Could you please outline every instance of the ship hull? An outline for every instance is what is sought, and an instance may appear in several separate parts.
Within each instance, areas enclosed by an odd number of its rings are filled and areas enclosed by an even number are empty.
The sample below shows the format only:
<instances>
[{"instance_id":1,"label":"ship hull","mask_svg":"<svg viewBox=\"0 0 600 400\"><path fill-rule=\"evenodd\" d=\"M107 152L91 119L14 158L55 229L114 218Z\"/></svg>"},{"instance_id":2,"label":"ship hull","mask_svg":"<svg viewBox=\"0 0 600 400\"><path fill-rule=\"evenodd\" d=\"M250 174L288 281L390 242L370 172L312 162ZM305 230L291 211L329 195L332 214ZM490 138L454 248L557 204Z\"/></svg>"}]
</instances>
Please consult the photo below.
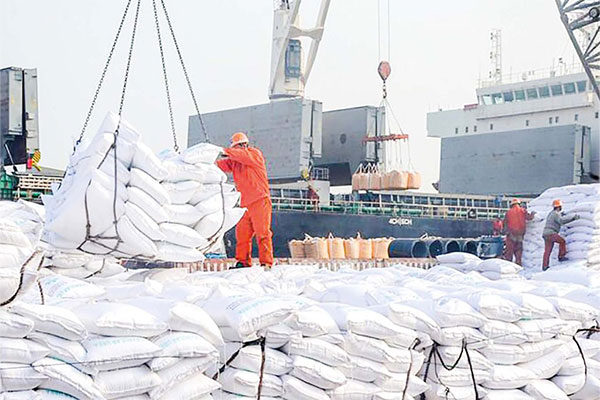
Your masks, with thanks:
<instances>
[{"instance_id":1,"label":"ship hull","mask_svg":"<svg viewBox=\"0 0 600 400\"><path fill-rule=\"evenodd\" d=\"M289 241L296 239L304 239L305 234L315 237L324 237L332 234L337 237L356 237L358 232L362 237L369 238L387 237L398 238L418 238L425 234L448 238L474 238L484 235L489 235L492 231L492 222L480 220L456 220L428 218L406 218L375 215L352 215L331 213L274 211L272 224L274 252L275 257L285 258L290 256L288 245ZM225 243L228 256L233 257L235 253L235 233L233 229L225 235ZM255 243L253 254L257 256L256 245Z\"/></svg>"}]
</instances>

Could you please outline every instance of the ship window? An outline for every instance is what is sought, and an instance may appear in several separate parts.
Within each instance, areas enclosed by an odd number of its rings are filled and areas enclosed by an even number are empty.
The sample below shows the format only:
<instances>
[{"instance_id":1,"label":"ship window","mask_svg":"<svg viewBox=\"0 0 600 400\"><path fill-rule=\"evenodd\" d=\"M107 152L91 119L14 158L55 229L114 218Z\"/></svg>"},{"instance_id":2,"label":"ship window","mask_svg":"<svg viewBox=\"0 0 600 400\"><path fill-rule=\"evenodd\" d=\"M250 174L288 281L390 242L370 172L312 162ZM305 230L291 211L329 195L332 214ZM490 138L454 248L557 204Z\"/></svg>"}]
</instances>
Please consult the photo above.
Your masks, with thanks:
<instances>
[{"instance_id":1,"label":"ship window","mask_svg":"<svg viewBox=\"0 0 600 400\"><path fill-rule=\"evenodd\" d=\"M492 94L492 100L494 104L501 104L505 101L503 101L502 93L496 93Z\"/></svg>"},{"instance_id":2,"label":"ship window","mask_svg":"<svg viewBox=\"0 0 600 400\"><path fill-rule=\"evenodd\" d=\"M571 94L576 93L575 83L571 82L563 85L565 94Z\"/></svg>"},{"instance_id":3,"label":"ship window","mask_svg":"<svg viewBox=\"0 0 600 400\"><path fill-rule=\"evenodd\" d=\"M525 126L529 127L530 123L530 121L528 120L525 121Z\"/></svg>"},{"instance_id":4,"label":"ship window","mask_svg":"<svg viewBox=\"0 0 600 400\"><path fill-rule=\"evenodd\" d=\"M539 96L542 98L550 97L550 92L548 87L546 86L544 86L539 88Z\"/></svg>"},{"instance_id":5,"label":"ship window","mask_svg":"<svg viewBox=\"0 0 600 400\"><path fill-rule=\"evenodd\" d=\"M489 105L493 104L492 95L488 94L484 95L481 96L484 105Z\"/></svg>"},{"instance_id":6,"label":"ship window","mask_svg":"<svg viewBox=\"0 0 600 400\"><path fill-rule=\"evenodd\" d=\"M551 117L549 117L549 124L552 124L553 120L553 118Z\"/></svg>"},{"instance_id":7,"label":"ship window","mask_svg":"<svg viewBox=\"0 0 600 400\"><path fill-rule=\"evenodd\" d=\"M290 39L286 51L285 74L286 78L299 78L301 74L301 66L302 54L301 41L296 39Z\"/></svg>"},{"instance_id":8,"label":"ship window","mask_svg":"<svg viewBox=\"0 0 600 400\"><path fill-rule=\"evenodd\" d=\"M556 85L551 85L551 91L553 96L558 96L563 94L562 85L558 84Z\"/></svg>"},{"instance_id":9,"label":"ship window","mask_svg":"<svg viewBox=\"0 0 600 400\"><path fill-rule=\"evenodd\" d=\"M503 93L504 97L504 101L507 102L513 102L514 100L514 95L512 91L508 92L505 92Z\"/></svg>"},{"instance_id":10,"label":"ship window","mask_svg":"<svg viewBox=\"0 0 600 400\"><path fill-rule=\"evenodd\" d=\"M538 97L538 93L536 88L529 88L531 89L527 89L527 98L530 99L537 99Z\"/></svg>"},{"instance_id":11,"label":"ship window","mask_svg":"<svg viewBox=\"0 0 600 400\"><path fill-rule=\"evenodd\" d=\"M585 81L579 81L577 82L577 86L578 92L585 92L587 87L587 81L583 80Z\"/></svg>"},{"instance_id":12,"label":"ship window","mask_svg":"<svg viewBox=\"0 0 600 400\"><path fill-rule=\"evenodd\" d=\"M559 118L557 115L554 120L555 123L558 123L559 122Z\"/></svg>"},{"instance_id":13,"label":"ship window","mask_svg":"<svg viewBox=\"0 0 600 400\"><path fill-rule=\"evenodd\" d=\"M473 131L476 132L477 132L477 128L476 124L473 128Z\"/></svg>"},{"instance_id":14,"label":"ship window","mask_svg":"<svg viewBox=\"0 0 600 400\"><path fill-rule=\"evenodd\" d=\"M467 125L465 128L465 133L468 133L469 132L469 128Z\"/></svg>"},{"instance_id":15,"label":"ship window","mask_svg":"<svg viewBox=\"0 0 600 400\"><path fill-rule=\"evenodd\" d=\"M599 111L595 112L595 118L598 119L599 117L599 112L597 112Z\"/></svg>"},{"instance_id":16,"label":"ship window","mask_svg":"<svg viewBox=\"0 0 600 400\"><path fill-rule=\"evenodd\" d=\"M455 134L459 134L458 133L459 128L457 126L455 129Z\"/></svg>"},{"instance_id":17,"label":"ship window","mask_svg":"<svg viewBox=\"0 0 600 400\"><path fill-rule=\"evenodd\" d=\"M574 120L577 121L579 120L579 115L576 113L574 116Z\"/></svg>"},{"instance_id":18,"label":"ship window","mask_svg":"<svg viewBox=\"0 0 600 400\"><path fill-rule=\"evenodd\" d=\"M494 128L494 126L492 122L490 125L490 130L493 130Z\"/></svg>"},{"instance_id":19,"label":"ship window","mask_svg":"<svg viewBox=\"0 0 600 400\"><path fill-rule=\"evenodd\" d=\"M525 91L523 90L517 90L514 92L515 96L515 100L518 101L524 101L525 99Z\"/></svg>"}]
</instances>

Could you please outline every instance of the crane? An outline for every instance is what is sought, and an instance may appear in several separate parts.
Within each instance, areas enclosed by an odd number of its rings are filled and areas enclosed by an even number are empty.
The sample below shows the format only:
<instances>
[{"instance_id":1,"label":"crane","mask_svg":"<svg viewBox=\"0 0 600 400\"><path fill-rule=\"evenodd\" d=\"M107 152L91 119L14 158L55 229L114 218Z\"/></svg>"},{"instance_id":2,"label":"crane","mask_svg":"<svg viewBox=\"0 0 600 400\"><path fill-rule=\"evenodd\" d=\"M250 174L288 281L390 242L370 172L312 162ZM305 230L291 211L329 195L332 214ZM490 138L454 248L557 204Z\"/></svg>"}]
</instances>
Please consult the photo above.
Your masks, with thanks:
<instances>
[{"instance_id":1,"label":"crane","mask_svg":"<svg viewBox=\"0 0 600 400\"><path fill-rule=\"evenodd\" d=\"M315 26L311 28L301 28L299 13L302 0L277 0L274 11L270 85L269 86L269 98L272 99L304 96L304 89L313 67L323 32L331 0L321 0L320 6ZM302 47L300 39L304 37L313 39L305 63L302 57Z\"/></svg>"},{"instance_id":2,"label":"crane","mask_svg":"<svg viewBox=\"0 0 600 400\"><path fill-rule=\"evenodd\" d=\"M570 39L598 98L600 98L600 1L594 0L555 0L563 23L566 29Z\"/></svg>"}]
</instances>

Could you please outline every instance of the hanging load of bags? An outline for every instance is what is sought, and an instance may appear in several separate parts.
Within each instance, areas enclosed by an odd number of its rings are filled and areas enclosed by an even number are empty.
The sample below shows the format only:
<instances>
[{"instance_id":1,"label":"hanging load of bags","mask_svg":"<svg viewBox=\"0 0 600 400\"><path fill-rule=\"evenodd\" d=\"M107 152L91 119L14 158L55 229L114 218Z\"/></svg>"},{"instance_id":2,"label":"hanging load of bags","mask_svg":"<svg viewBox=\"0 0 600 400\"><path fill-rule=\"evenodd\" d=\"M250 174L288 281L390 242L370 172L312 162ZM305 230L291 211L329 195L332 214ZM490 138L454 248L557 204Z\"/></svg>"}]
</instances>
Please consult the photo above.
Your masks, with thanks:
<instances>
[{"instance_id":1,"label":"hanging load of bags","mask_svg":"<svg viewBox=\"0 0 600 400\"><path fill-rule=\"evenodd\" d=\"M408 178L409 174L404 171L398 171L394 170L384 174L385 177L383 181L384 183L382 189L387 190L406 190L408 187Z\"/></svg>"},{"instance_id":2,"label":"hanging load of bags","mask_svg":"<svg viewBox=\"0 0 600 400\"><path fill-rule=\"evenodd\" d=\"M408 175L408 189L420 189L421 185L421 175L417 172L409 172Z\"/></svg>"},{"instance_id":3,"label":"hanging load of bags","mask_svg":"<svg viewBox=\"0 0 600 400\"><path fill-rule=\"evenodd\" d=\"M83 140L72 155L61 185L50 194L42 196L47 220L42 240L55 248L65 251L79 250L92 255L109 255L121 258L137 257L182 262L203 260L203 254L219 243L224 233L237 224L246 210L236 207L240 196L233 186L225 183L227 177L214 163L221 151L219 147L206 143L200 143L181 152L167 151L156 155L142 142L140 133L116 114L109 113L95 136Z\"/></svg>"},{"instance_id":4,"label":"hanging load of bags","mask_svg":"<svg viewBox=\"0 0 600 400\"><path fill-rule=\"evenodd\" d=\"M396 190L419 189L421 186L421 175L417 172L402 171L394 170L387 172L381 171L379 167L374 165L366 166L360 165L352 177L352 187L353 191L366 190Z\"/></svg>"},{"instance_id":5,"label":"hanging load of bags","mask_svg":"<svg viewBox=\"0 0 600 400\"><path fill-rule=\"evenodd\" d=\"M362 163L355 172L352 177L352 188L354 191L365 190L369 190L369 177L368 173Z\"/></svg>"},{"instance_id":6,"label":"hanging load of bags","mask_svg":"<svg viewBox=\"0 0 600 400\"><path fill-rule=\"evenodd\" d=\"M383 189L382 184L383 173L381 173L378 167L373 165L368 168L368 186L369 190L379 190Z\"/></svg>"}]
</instances>

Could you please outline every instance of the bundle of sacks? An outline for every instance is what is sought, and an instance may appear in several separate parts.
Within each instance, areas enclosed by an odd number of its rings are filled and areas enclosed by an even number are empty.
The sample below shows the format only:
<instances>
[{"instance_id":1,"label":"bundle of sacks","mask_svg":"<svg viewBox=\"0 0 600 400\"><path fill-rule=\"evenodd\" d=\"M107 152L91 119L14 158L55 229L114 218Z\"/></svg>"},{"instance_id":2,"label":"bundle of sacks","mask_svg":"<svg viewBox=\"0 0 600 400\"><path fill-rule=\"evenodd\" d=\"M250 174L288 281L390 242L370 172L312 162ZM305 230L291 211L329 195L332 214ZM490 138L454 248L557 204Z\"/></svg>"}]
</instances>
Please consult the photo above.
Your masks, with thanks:
<instances>
[{"instance_id":1,"label":"bundle of sacks","mask_svg":"<svg viewBox=\"0 0 600 400\"><path fill-rule=\"evenodd\" d=\"M0 311L0 399L92 399L97 400L126 398L131 399L210 399L210 393L219 388L219 384L205 375L205 371L216 364L223 341L217 327L202 309L192 304L160 296L161 289L155 282L129 281L126 273L120 275L119 279L95 278L86 281L50 274L39 280L45 304L42 304L39 290L31 290L19 301Z\"/></svg>"},{"instance_id":2,"label":"bundle of sacks","mask_svg":"<svg viewBox=\"0 0 600 400\"><path fill-rule=\"evenodd\" d=\"M482 260L478 257L469 253L456 252L437 256L436 259L441 266L452 268L464 273L473 272L478 272L484 277L491 280L518 279L522 278L518 275L522 271L522 267L512 262L496 258Z\"/></svg>"},{"instance_id":3,"label":"bundle of sacks","mask_svg":"<svg viewBox=\"0 0 600 400\"><path fill-rule=\"evenodd\" d=\"M46 249L45 256L44 266L55 273L61 275L74 278L83 279L94 276L99 277L109 277L124 272L125 268L115 259L108 257L96 256L79 251L62 252L55 249Z\"/></svg>"},{"instance_id":4,"label":"bundle of sacks","mask_svg":"<svg viewBox=\"0 0 600 400\"><path fill-rule=\"evenodd\" d=\"M24 290L34 283L37 276L38 269L42 254L36 250L43 227L43 207L21 200L17 202L0 201L0 306L13 300Z\"/></svg>"},{"instance_id":5,"label":"bundle of sacks","mask_svg":"<svg viewBox=\"0 0 600 400\"><path fill-rule=\"evenodd\" d=\"M593 329L600 317L600 273L586 268L554 268L527 278L515 273L512 279L495 280L484 277L485 271L507 272L507 263L495 268L471 259L477 266L466 272L442 265L426 271L403 266L357 271L345 268L334 272L307 265L277 267L267 272L257 268L219 272L189 272L183 269L127 271L108 277L95 276L82 281L49 272L40 280L45 306L38 289L34 287L2 314L9 320L0 336L13 338L18 351L8 358L0 349L0 382L11 384L3 389L43 396L69 395L81 399L137 398L142 399L257 399L259 392L262 399L371 400L404 399L484 399L489 400L600 399L600 334Z\"/></svg>"},{"instance_id":6,"label":"bundle of sacks","mask_svg":"<svg viewBox=\"0 0 600 400\"><path fill-rule=\"evenodd\" d=\"M181 154L163 151L158 158L141 140L141 135L125 121L110 112L95 136L80 143L71 157L63 182L52 194L43 197L46 213L46 230L43 239L57 249L68 251L78 250L95 255L111 255L115 257L140 257L173 261L196 261L202 259L203 253L215 246L224 233L236 224L245 211L235 207L240 197L231 185L225 184L226 176L214 163L221 151L219 147L203 143L184 150Z\"/></svg>"},{"instance_id":7,"label":"bundle of sacks","mask_svg":"<svg viewBox=\"0 0 600 400\"><path fill-rule=\"evenodd\" d=\"M544 242L542 235L547 215L552 211L552 201L559 198L563 204L563 212L568 216L576 214L581 218L563 226L560 235L567 241L567 257L570 261L579 260L591 267L600 267L600 184L587 184L585 185L574 185L548 189L538 197L529 203L528 211L536 213L535 218L527 223L527 229L523 245L523 265L527 268L540 268L544 251ZM558 265L558 245L555 244L551 258L550 266Z\"/></svg>"}]
</instances>

